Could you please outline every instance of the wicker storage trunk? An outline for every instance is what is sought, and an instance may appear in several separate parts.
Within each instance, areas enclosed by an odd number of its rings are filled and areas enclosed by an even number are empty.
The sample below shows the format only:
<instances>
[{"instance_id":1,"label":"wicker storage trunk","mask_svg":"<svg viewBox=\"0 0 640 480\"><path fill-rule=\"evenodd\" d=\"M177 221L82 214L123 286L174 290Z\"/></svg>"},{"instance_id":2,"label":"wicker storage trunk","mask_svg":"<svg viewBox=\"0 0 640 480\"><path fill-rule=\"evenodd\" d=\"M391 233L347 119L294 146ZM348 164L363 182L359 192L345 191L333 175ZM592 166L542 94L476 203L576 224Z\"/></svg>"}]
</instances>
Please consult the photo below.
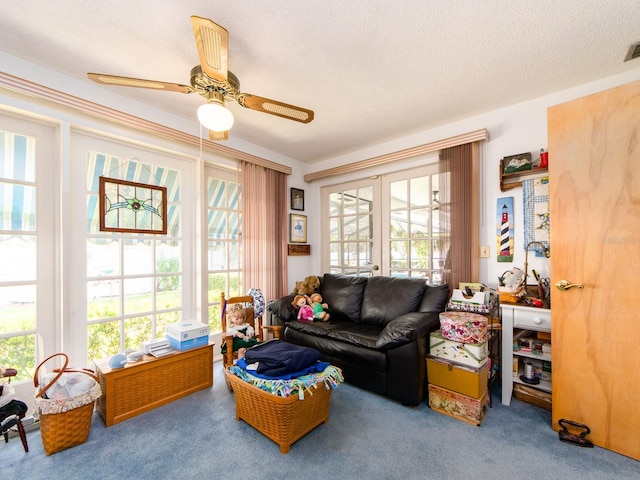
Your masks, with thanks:
<instances>
[{"instance_id":1,"label":"wicker storage trunk","mask_svg":"<svg viewBox=\"0 0 640 480\"><path fill-rule=\"evenodd\" d=\"M313 390L313 396L307 392L302 400L296 395L283 398L264 391L248 383L225 369L225 376L232 386L235 397L236 407L236 420L243 420L279 445L280 451L284 454L288 453L293 443L322 423L328 423L329 417L329 405L332 389L326 389L323 383Z\"/></svg>"}]
</instances>

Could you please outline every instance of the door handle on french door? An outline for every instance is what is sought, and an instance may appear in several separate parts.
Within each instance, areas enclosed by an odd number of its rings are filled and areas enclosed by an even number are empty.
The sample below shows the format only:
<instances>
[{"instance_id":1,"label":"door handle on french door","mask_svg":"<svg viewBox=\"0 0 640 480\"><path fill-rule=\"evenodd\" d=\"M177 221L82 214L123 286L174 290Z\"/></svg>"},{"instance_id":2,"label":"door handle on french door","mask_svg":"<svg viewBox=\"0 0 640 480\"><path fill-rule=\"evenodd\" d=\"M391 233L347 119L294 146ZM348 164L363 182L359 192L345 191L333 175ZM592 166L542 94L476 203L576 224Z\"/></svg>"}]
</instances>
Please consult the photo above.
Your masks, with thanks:
<instances>
[{"instance_id":1,"label":"door handle on french door","mask_svg":"<svg viewBox=\"0 0 640 480\"><path fill-rule=\"evenodd\" d=\"M583 284L570 283L566 280L562 280L556 283L556 287L560 290L567 290L571 288L576 287L580 289L581 289L585 288Z\"/></svg>"}]
</instances>

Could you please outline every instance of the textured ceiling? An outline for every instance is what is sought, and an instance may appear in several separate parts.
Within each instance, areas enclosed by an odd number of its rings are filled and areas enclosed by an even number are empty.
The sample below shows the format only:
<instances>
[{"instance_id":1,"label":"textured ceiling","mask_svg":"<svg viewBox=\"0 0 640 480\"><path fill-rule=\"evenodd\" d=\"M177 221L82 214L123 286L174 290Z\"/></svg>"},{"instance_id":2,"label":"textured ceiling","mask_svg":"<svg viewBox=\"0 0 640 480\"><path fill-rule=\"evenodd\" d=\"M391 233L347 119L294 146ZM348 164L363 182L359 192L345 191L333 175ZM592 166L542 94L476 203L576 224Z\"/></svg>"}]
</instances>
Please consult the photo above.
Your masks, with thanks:
<instances>
[{"instance_id":1,"label":"textured ceiling","mask_svg":"<svg viewBox=\"0 0 640 480\"><path fill-rule=\"evenodd\" d=\"M189 18L191 14L209 18L229 30L229 67L240 79L242 91L315 110L315 120L306 125L228 104L237 119L229 135L304 162L315 162L639 67L640 59L622 63L630 45L640 40L640 0L547 0L525 1L501 0L294 0L230 1L84 0L2 1L0 16L0 50L89 83L85 73L89 71L188 84L190 69L199 62ZM193 134L197 134L196 109L204 100L199 96L120 87L94 86L149 104L194 122Z\"/></svg>"}]
</instances>

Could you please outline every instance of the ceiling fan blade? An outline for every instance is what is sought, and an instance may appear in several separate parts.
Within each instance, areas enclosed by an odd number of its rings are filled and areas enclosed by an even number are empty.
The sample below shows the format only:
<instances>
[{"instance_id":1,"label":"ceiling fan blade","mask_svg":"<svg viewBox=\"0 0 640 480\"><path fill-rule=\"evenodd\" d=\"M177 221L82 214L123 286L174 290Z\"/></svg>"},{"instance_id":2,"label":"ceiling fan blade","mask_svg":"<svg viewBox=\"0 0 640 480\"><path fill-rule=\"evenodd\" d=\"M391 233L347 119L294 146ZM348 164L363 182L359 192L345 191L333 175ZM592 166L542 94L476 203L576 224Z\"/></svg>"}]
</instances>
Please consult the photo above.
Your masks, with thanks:
<instances>
[{"instance_id":1,"label":"ceiling fan blade","mask_svg":"<svg viewBox=\"0 0 640 480\"><path fill-rule=\"evenodd\" d=\"M228 131L218 132L214 132L216 131L209 130L209 139L213 141L217 141L226 140L228 139Z\"/></svg>"},{"instance_id":2,"label":"ceiling fan blade","mask_svg":"<svg viewBox=\"0 0 640 480\"><path fill-rule=\"evenodd\" d=\"M191 16L192 27L194 33L202 70L208 76L216 80L223 81L227 81L228 57L228 40L229 36L227 30L208 19L196 16Z\"/></svg>"},{"instance_id":3,"label":"ceiling fan blade","mask_svg":"<svg viewBox=\"0 0 640 480\"><path fill-rule=\"evenodd\" d=\"M263 112L303 123L310 123L314 118L314 111L281 102L249 94L243 93L238 95L237 101L242 106L246 108Z\"/></svg>"},{"instance_id":4,"label":"ceiling fan blade","mask_svg":"<svg viewBox=\"0 0 640 480\"><path fill-rule=\"evenodd\" d=\"M182 93L191 93L195 90L191 86L165 82L127 77L94 73L88 73L88 78L99 84L110 85L143 88L168 91Z\"/></svg>"}]
</instances>

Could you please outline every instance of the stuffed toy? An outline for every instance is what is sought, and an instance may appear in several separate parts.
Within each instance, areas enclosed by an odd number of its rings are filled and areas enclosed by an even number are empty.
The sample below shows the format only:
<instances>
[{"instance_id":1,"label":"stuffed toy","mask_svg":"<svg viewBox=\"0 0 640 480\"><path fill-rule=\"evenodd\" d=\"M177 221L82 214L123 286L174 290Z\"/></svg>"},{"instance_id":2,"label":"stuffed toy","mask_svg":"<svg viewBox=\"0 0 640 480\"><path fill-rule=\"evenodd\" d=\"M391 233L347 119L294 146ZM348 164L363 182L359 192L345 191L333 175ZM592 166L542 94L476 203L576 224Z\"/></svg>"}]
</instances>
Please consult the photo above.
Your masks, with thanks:
<instances>
[{"instance_id":1,"label":"stuffed toy","mask_svg":"<svg viewBox=\"0 0 640 480\"><path fill-rule=\"evenodd\" d=\"M317 276L308 276L302 281L297 281L294 288L291 293L295 295L310 295L318 290L320 282Z\"/></svg>"},{"instance_id":2,"label":"stuffed toy","mask_svg":"<svg viewBox=\"0 0 640 480\"><path fill-rule=\"evenodd\" d=\"M312 322L314 318L314 313L313 309L309 303L309 297L302 295L296 295L291 305L297 310L297 320L303 322Z\"/></svg>"},{"instance_id":3,"label":"stuffed toy","mask_svg":"<svg viewBox=\"0 0 640 480\"><path fill-rule=\"evenodd\" d=\"M323 297L318 293L313 293L308 297L309 299L308 303L310 304L314 312L314 318L323 321L329 321L330 315L326 311L328 307L327 303L323 303Z\"/></svg>"}]
</instances>

